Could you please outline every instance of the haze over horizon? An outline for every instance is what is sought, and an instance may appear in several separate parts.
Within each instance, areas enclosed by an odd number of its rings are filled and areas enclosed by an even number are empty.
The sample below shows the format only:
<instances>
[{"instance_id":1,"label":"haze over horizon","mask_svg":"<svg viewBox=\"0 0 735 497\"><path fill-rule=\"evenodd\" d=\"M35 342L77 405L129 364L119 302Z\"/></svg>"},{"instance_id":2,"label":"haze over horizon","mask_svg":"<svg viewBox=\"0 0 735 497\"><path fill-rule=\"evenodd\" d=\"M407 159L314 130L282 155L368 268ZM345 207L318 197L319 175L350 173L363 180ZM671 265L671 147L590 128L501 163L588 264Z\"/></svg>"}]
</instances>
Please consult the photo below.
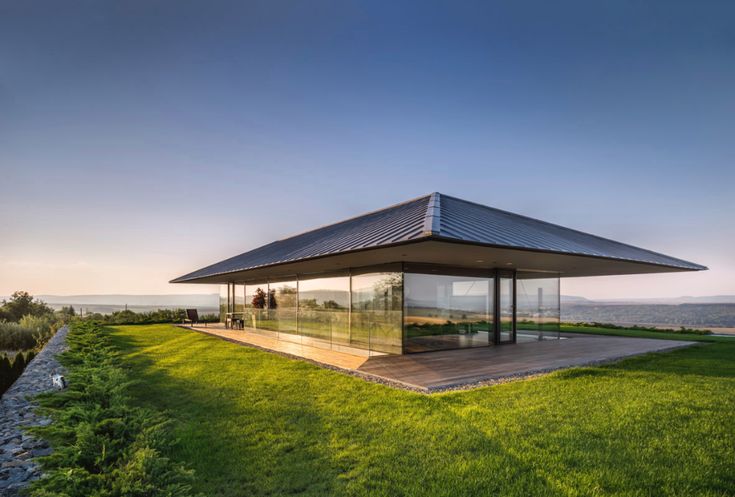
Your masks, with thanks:
<instances>
[{"instance_id":1,"label":"haze over horizon","mask_svg":"<svg viewBox=\"0 0 735 497\"><path fill-rule=\"evenodd\" d=\"M269 242L434 191L570 227L708 266L709 272L562 279L562 293L595 299L735 295L735 165L735 27L735 3L672 2L593 4L574 2L491 5L486 2L402 2L398 4L342 2L37 2L5 1L0 18L0 199L0 296L24 289L35 294L183 294L217 292L212 285L169 285L170 279Z\"/></svg>"}]
</instances>

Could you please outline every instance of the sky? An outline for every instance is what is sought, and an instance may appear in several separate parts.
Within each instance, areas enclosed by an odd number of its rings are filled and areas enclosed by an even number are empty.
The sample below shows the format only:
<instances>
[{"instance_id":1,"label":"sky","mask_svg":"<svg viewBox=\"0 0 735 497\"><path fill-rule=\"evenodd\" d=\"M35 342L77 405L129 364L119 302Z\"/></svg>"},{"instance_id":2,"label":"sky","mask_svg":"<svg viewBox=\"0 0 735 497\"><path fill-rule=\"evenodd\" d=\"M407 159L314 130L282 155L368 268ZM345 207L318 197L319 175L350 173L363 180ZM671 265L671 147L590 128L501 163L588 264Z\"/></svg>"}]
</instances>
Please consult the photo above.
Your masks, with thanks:
<instances>
[{"instance_id":1,"label":"sky","mask_svg":"<svg viewBox=\"0 0 735 497\"><path fill-rule=\"evenodd\" d=\"M214 286L167 284L174 277L288 235L436 191L630 243L708 266L707 272L562 280L562 293L593 298L659 297L735 294L735 5L731 1L504 2L367 1L72 1L0 0L0 296L22 289L38 294L193 293L216 291Z\"/></svg>"}]
</instances>

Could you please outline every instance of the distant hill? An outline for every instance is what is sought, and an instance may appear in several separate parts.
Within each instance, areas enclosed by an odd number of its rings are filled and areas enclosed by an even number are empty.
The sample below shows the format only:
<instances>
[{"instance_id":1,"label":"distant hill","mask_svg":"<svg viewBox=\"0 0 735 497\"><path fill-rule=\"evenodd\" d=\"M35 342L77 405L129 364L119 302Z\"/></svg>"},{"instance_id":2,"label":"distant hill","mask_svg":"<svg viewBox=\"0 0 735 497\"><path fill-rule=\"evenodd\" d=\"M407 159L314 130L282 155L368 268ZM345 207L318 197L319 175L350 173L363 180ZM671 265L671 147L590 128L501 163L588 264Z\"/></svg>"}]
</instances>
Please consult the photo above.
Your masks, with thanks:
<instances>
[{"instance_id":1,"label":"distant hill","mask_svg":"<svg viewBox=\"0 0 735 497\"><path fill-rule=\"evenodd\" d=\"M98 295L70 295L66 296L52 295L37 295L38 298L49 304L84 305L116 305L143 306L177 306L181 307L188 306L218 306L219 295L214 293L212 294L183 294L179 295L175 294L161 295L132 295L120 294Z\"/></svg>"},{"instance_id":2,"label":"distant hill","mask_svg":"<svg viewBox=\"0 0 735 497\"><path fill-rule=\"evenodd\" d=\"M691 303L677 304L641 304L619 303L612 304L596 303L568 304L562 305L561 314L562 321L583 322L598 322L625 325L638 325L704 327L714 327L735 328L735 303L721 303L695 304Z\"/></svg>"},{"instance_id":3,"label":"distant hill","mask_svg":"<svg viewBox=\"0 0 735 497\"><path fill-rule=\"evenodd\" d=\"M65 306L72 306L78 310L82 310L86 313L91 312L106 314L125 309L137 312L146 312L159 309L195 308L199 311L200 315L219 313L219 294L194 294L142 295L108 294L106 295L37 295L36 297L55 309L59 309Z\"/></svg>"},{"instance_id":4,"label":"distant hill","mask_svg":"<svg viewBox=\"0 0 735 497\"><path fill-rule=\"evenodd\" d=\"M579 296L561 295L561 312L563 321L590 321L623 324L718 327L735 327L735 295L702 296L698 297L686 296L671 298L604 299L594 300ZM205 294L128 295L122 294L96 295L38 295L37 297L56 309L70 305L88 312L109 313L127 308L139 312L158 309L185 308L197 308L201 314L218 313L219 295L215 293ZM327 295L319 295L315 294L311 296L321 300L334 297ZM423 302L410 302L420 306Z\"/></svg>"},{"instance_id":5,"label":"distant hill","mask_svg":"<svg viewBox=\"0 0 735 497\"><path fill-rule=\"evenodd\" d=\"M605 299L590 299L578 296L571 296L561 295L561 301L562 305L566 303L575 304L592 304L596 305L603 304L654 304L675 305L691 303L692 304L735 304L735 295L697 296L687 296L664 298L665 297L643 298L627 298Z\"/></svg>"}]
</instances>

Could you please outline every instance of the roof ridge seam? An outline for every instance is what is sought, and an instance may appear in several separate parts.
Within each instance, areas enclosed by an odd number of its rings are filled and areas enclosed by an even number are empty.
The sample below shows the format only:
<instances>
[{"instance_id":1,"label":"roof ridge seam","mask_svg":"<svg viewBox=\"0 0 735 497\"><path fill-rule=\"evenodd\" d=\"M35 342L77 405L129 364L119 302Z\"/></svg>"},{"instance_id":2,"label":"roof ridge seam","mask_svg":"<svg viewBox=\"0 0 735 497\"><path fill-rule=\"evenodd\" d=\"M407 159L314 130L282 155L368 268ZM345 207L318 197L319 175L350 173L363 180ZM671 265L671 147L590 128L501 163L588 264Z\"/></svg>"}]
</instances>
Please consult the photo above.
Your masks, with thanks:
<instances>
[{"instance_id":1,"label":"roof ridge seam","mask_svg":"<svg viewBox=\"0 0 735 497\"><path fill-rule=\"evenodd\" d=\"M438 192L434 192L430 195L424 220L423 234L427 236L437 236L441 234L441 204L440 195Z\"/></svg>"}]
</instances>

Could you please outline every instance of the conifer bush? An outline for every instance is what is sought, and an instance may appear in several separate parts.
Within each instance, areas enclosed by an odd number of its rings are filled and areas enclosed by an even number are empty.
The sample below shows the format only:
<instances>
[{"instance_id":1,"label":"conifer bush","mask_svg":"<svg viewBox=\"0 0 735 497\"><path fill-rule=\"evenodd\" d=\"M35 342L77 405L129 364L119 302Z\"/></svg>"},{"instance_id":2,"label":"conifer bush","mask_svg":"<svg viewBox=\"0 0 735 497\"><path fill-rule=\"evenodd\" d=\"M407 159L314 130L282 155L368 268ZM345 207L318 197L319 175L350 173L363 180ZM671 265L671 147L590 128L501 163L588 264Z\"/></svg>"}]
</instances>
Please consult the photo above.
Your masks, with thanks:
<instances>
[{"instance_id":1,"label":"conifer bush","mask_svg":"<svg viewBox=\"0 0 735 497\"><path fill-rule=\"evenodd\" d=\"M105 330L93 322L78 321L72 324L67 338L68 350L60 356L60 360L67 369L68 389L40 397L42 412L54 420L49 426L33 429L37 434L51 443L54 453L40 459L45 475L31 485L31 496L38 497L62 496L131 497L183 497L192 495L191 484L193 473L161 454L173 442L168 422L160 412L132 405L128 392L130 382L110 344Z\"/></svg>"}]
</instances>

